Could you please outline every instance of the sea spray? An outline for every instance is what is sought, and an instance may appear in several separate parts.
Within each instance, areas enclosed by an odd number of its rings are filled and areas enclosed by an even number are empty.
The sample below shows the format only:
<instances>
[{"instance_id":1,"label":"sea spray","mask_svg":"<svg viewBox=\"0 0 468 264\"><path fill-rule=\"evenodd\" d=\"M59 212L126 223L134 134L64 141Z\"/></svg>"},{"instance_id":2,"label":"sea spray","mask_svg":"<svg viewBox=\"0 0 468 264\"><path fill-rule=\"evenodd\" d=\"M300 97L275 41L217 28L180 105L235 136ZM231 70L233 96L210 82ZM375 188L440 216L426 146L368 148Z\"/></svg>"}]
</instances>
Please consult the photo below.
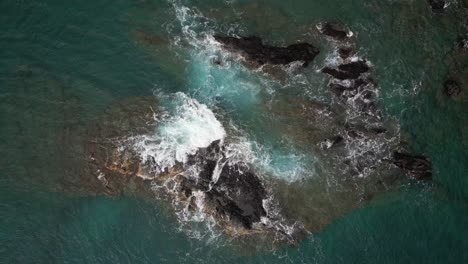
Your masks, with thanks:
<instances>
[{"instance_id":1,"label":"sea spray","mask_svg":"<svg viewBox=\"0 0 468 264\"><path fill-rule=\"evenodd\" d=\"M215 115L207 106L188 96L183 93L179 92L170 96L165 96L159 95L162 99L166 101L167 106L163 107L158 126L154 135L150 135L142 136L140 140L136 143L135 147L141 156L144 163L149 159L154 162L158 170L155 172L159 173L176 165L176 162L186 163L188 155L193 155L200 148L206 147L215 140L222 140L227 135L221 123L217 119Z\"/></svg>"}]
</instances>

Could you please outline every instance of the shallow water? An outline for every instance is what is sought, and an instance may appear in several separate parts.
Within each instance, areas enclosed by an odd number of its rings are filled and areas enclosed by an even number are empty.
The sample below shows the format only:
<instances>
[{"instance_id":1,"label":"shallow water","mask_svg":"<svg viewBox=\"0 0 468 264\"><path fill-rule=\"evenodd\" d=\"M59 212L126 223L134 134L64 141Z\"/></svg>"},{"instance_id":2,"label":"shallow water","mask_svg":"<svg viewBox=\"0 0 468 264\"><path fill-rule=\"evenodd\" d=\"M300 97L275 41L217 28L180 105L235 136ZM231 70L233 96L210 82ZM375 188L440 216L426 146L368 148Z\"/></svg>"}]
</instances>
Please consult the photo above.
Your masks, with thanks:
<instances>
[{"instance_id":1,"label":"shallow water","mask_svg":"<svg viewBox=\"0 0 468 264\"><path fill-rule=\"evenodd\" d=\"M444 97L442 85L447 76L466 74L466 63L454 50L456 39L462 31L463 11L455 1L441 14L433 14L424 0L398 1L213 1L102 1L98 3L72 3L48 0L44 1L3 1L0 5L0 41L2 48L0 69L0 262L11 263L377 263L463 263L468 261L468 177L468 109L466 95L457 101ZM176 151L182 160L185 153L221 137L234 144L233 151L251 159L266 178L276 184L279 196L289 203L285 214L292 213L321 227L296 246L285 246L272 251L250 251L182 228L171 210L162 202L126 196L115 198L93 195L80 180L86 158L82 143L87 139L87 126L112 104L132 97L158 95L170 116L154 134L184 147ZM304 122L301 106L306 105L311 113L332 101L324 76L316 72L333 57L334 44L322 37L315 29L315 24L324 20L340 20L354 32L358 55L368 58L374 66L372 72L379 86L378 104L398 132L392 138L401 139L410 151L427 155L434 164L433 183L405 181L377 196L367 204L354 205L354 201L336 173L340 167L315 145L326 133L340 131L339 120L347 117L342 115L322 118L307 114L310 123ZM311 42L322 50L307 69L275 78L265 73L252 71L235 57L222 52L207 36L215 32L261 36L268 43L285 45L299 40ZM206 113L200 122L197 112L178 113L178 100L171 100L177 92L193 101ZM193 137L195 131L202 131L205 138ZM221 68L212 63L219 59L224 63ZM387 173L376 171L379 177ZM207 122L216 126L202 126Z\"/></svg>"}]
</instances>

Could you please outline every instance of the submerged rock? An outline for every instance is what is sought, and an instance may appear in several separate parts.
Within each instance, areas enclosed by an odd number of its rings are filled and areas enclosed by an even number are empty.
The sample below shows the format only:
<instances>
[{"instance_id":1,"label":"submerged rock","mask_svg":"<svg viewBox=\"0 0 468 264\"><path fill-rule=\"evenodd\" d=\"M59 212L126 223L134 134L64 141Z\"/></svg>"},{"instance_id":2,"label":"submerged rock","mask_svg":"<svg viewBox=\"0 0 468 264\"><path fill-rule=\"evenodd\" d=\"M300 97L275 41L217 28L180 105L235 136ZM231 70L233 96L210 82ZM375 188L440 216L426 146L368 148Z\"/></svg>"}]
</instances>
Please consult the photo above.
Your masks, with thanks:
<instances>
[{"instance_id":1,"label":"submerged rock","mask_svg":"<svg viewBox=\"0 0 468 264\"><path fill-rule=\"evenodd\" d=\"M446 1L444 0L428 0L429 4L434 12L442 12L443 10L446 6Z\"/></svg>"},{"instance_id":2,"label":"submerged rock","mask_svg":"<svg viewBox=\"0 0 468 264\"><path fill-rule=\"evenodd\" d=\"M263 44L263 41L258 37L233 37L217 35L213 37L227 49L235 52L239 52L244 56L246 60L250 61L259 66L266 64L281 65L286 65L290 63L299 61L303 62L302 66L307 67L309 63L319 54L319 49L310 44L302 42L300 43L292 44L286 47L276 47Z\"/></svg>"},{"instance_id":3,"label":"submerged rock","mask_svg":"<svg viewBox=\"0 0 468 264\"><path fill-rule=\"evenodd\" d=\"M412 155L398 152L394 152L393 156L394 160L394 164L411 174L414 177L419 180L426 180L432 178L432 165L430 161L426 157L419 155Z\"/></svg>"},{"instance_id":4,"label":"submerged rock","mask_svg":"<svg viewBox=\"0 0 468 264\"><path fill-rule=\"evenodd\" d=\"M450 80L445 81L444 86L444 91L447 96L453 98L459 96L461 93L461 88L460 84L456 81L452 79L448 79Z\"/></svg>"},{"instance_id":5,"label":"submerged rock","mask_svg":"<svg viewBox=\"0 0 468 264\"><path fill-rule=\"evenodd\" d=\"M344 26L337 23L327 22L323 22L325 23L320 23L316 26L319 31L320 32L325 35L341 41L351 37L353 36L353 33L345 28Z\"/></svg>"}]
</instances>

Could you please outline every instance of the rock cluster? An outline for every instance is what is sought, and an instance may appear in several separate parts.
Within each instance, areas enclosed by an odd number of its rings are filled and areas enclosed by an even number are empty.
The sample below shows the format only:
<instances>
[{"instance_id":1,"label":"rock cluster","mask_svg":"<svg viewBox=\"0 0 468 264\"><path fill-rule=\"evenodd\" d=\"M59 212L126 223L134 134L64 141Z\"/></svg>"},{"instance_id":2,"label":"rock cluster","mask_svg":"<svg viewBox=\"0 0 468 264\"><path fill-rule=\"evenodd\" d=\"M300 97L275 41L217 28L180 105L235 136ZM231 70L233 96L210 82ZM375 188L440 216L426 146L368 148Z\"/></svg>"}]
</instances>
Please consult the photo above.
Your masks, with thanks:
<instances>
[{"instance_id":1,"label":"rock cluster","mask_svg":"<svg viewBox=\"0 0 468 264\"><path fill-rule=\"evenodd\" d=\"M338 65L330 66L326 66L320 71L331 77L328 86L334 95L348 108L355 112L355 115L362 115L358 124L355 120L348 121L348 128L345 132L345 135L338 135L333 138L341 140L332 140L328 146L335 146L335 142L350 141L361 140L364 134L370 139L377 137L381 134L386 132L382 119L381 112L376 105L375 101L377 90L377 86L370 74L370 65L367 60L353 55L353 50L345 37L346 32L343 28L331 23L321 23L316 27L320 32L341 41L337 44L342 46L338 48ZM431 164L429 160L422 156L413 156L395 152L393 155L393 163L411 175L418 179L427 179L431 177ZM386 159L388 150L378 150L369 149L365 155L357 160L355 166L358 172L364 170L374 167L373 162L379 163ZM451 95L459 93L459 87L456 82L450 81L446 83L446 93Z\"/></svg>"}]
</instances>

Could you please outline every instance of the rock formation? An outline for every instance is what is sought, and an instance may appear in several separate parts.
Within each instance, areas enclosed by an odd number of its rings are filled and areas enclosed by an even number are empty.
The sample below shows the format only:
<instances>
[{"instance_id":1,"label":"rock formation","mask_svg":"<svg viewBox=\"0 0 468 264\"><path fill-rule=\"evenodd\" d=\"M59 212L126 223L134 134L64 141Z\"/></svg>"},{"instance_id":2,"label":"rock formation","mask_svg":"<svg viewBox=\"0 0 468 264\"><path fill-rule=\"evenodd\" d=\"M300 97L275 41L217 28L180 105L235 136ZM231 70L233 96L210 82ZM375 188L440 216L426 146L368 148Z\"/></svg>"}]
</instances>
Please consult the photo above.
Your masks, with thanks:
<instances>
[{"instance_id":1,"label":"rock formation","mask_svg":"<svg viewBox=\"0 0 468 264\"><path fill-rule=\"evenodd\" d=\"M338 65L324 67L321 72L326 74L332 77L328 85L332 93L348 108L356 114L361 117L362 121L349 121L347 125L346 136L348 140L358 140L364 135L372 139L372 134L378 135L386 132L383 121L381 112L375 103L377 85L370 75L370 66L367 60L355 56L351 58L352 50L347 43L341 43L345 45L338 48ZM394 152L393 155L393 163L417 179L430 179L432 174L431 167L431 162L426 158L422 156L415 156ZM345 30L341 27L336 26L330 23L320 23L319 31L328 36L332 36L341 41L345 40ZM358 160L356 164L357 171L368 169L368 167L374 166L366 160L381 159L382 162L386 159L383 155L372 150L366 154L363 160ZM445 84L445 93L449 96L457 96L460 92L460 87L456 81L448 80Z\"/></svg>"},{"instance_id":2,"label":"rock formation","mask_svg":"<svg viewBox=\"0 0 468 264\"><path fill-rule=\"evenodd\" d=\"M158 197L171 203L177 214L193 214L200 213L209 218L215 219L217 228L233 237L250 236L260 234L272 237L278 241L297 242L298 237L303 232L299 227L293 234L285 231L286 222L269 215L264 202L270 198L268 189L249 164L242 161L234 161L227 157L225 145L219 140L212 142L207 148L201 148L194 154L188 156L186 163L177 162L175 166L161 170L150 156L145 162L134 146L140 135L151 135L158 124L153 116L157 115L157 101L152 96L147 98L137 98L116 104L108 110L89 127L87 145L89 173L82 176L82 181L91 186L93 193L102 193L113 196L122 195L134 195L151 199Z\"/></svg>"},{"instance_id":3,"label":"rock formation","mask_svg":"<svg viewBox=\"0 0 468 264\"><path fill-rule=\"evenodd\" d=\"M417 155L412 155L398 152L394 152L394 163L399 167L410 173L414 177L419 180L424 180L431 179L432 175L432 166L430 161L426 157Z\"/></svg>"},{"instance_id":4,"label":"rock formation","mask_svg":"<svg viewBox=\"0 0 468 264\"><path fill-rule=\"evenodd\" d=\"M214 38L219 42L227 49L234 52L239 52L247 60L259 66L266 64L281 65L285 65L296 61L303 62L303 67L307 67L310 62L319 54L319 49L308 43L300 43L292 44L286 47L276 47L264 44L262 40L258 37L240 37L240 38L218 35L214 35Z\"/></svg>"},{"instance_id":5,"label":"rock formation","mask_svg":"<svg viewBox=\"0 0 468 264\"><path fill-rule=\"evenodd\" d=\"M343 25L336 23L328 22L325 22L317 24L316 28L323 34L332 38L336 40L342 41L347 39L353 36L353 33L345 28Z\"/></svg>"}]
</instances>

